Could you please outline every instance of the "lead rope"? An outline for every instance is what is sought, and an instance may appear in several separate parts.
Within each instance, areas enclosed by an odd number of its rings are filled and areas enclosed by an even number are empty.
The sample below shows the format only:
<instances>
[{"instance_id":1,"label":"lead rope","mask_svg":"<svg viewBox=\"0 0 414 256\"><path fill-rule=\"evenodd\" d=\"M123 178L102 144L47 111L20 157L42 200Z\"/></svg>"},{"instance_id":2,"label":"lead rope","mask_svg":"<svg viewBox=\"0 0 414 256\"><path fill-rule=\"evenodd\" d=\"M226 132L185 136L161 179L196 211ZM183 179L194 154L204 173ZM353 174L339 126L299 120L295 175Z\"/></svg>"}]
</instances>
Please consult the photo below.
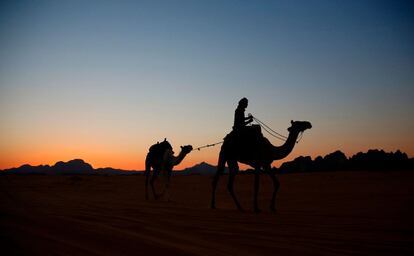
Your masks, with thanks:
<instances>
[{"instance_id":1,"label":"lead rope","mask_svg":"<svg viewBox=\"0 0 414 256\"><path fill-rule=\"evenodd\" d=\"M221 144L225 141L221 141L216 143L210 144L206 144L206 145L195 148L192 150L197 150L199 151L204 148L211 147L215 146L219 144Z\"/></svg>"}]
</instances>

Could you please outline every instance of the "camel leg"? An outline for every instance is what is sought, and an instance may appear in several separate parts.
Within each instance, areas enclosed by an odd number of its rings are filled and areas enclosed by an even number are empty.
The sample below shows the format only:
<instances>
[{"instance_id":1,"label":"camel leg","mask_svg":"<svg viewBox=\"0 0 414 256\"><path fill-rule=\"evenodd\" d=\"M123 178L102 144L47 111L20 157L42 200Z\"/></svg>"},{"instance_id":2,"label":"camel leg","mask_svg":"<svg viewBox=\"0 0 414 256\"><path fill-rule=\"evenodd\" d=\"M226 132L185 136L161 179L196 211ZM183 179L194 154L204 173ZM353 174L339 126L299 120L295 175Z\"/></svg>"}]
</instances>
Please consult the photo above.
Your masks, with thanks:
<instances>
[{"instance_id":1,"label":"camel leg","mask_svg":"<svg viewBox=\"0 0 414 256\"><path fill-rule=\"evenodd\" d=\"M145 179L145 199L148 200L149 200L148 188L149 180L150 175L151 167L150 161L148 155L147 156L145 162L145 173L144 171Z\"/></svg>"},{"instance_id":2,"label":"camel leg","mask_svg":"<svg viewBox=\"0 0 414 256\"><path fill-rule=\"evenodd\" d=\"M161 176L159 176L161 180L162 192L158 194L158 197L163 197L165 195L167 188L167 174L165 170L164 169L161 173L160 171Z\"/></svg>"},{"instance_id":3,"label":"camel leg","mask_svg":"<svg viewBox=\"0 0 414 256\"><path fill-rule=\"evenodd\" d=\"M159 196L160 195L157 195L154 185L154 183L158 176L159 172L159 170L158 169L154 169L153 172L153 174L151 178L150 183L154 197L155 200L157 200Z\"/></svg>"},{"instance_id":4,"label":"camel leg","mask_svg":"<svg viewBox=\"0 0 414 256\"><path fill-rule=\"evenodd\" d=\"M261 212L258 206L258 195L260 183L260 168L256 168L255 170L254 177L254 211L257 213Z\"/></svg>"},{"instance_id":5,"label":"camel leg","mask_svg":"<svg viewBox=\"0 0 414 256\"><path fill-rule=\"evenodd\" d=\"M239 169L238 165L236 161L230 161L228 162L229 170L228 191L229 191L237 207L240 211L244 211L239 202L234 192L234 181Z\"/></svg>"},{"instance_id":6,"label":"camel leg","mask_svg":"<svg viewBox=\"0 0 414 256\"><path fill-rule=\"evenodd\" d=\"M149 200L148 189L149 179L150 173L150 169L146 169L145 172L145 199L148 200Z\"/></svg>"},{"instance_id":7,"label":"camel leg","mask_svg":"<svg viewBox=\"0 0 414 256\"><path fill-rule=\"evenodd\" d=\"M213 179L212 186L212 196L210 208L212 209L216 209L216 205L215 207L216 201L216 188L221 174L222 175L224 173L225 167L225 161L224 161L222 156L220 154L217 169L217 170Z\"/></svg>"},{"instance_id":8,"label":"camel leg","mask_svg":"<svg viewBox=\"0 0 414 256\"><path fill-rule=\"evenodd\" d=\"M172 172L172 170L169 170L166 178L166 187L167 201L170 201L170 183Z\"/></svg>"},{"instance_id":9,"label":"camel leg","mask_svg":"<svg viewBox=\"0 0 414 256\"><path fill-rule=\"evenodd\" d=\"M271 203L270 206L270 210L273 212L277 211L276 210L276 204L275 199L276 201L276 195L280 186L279 180L278 179L272 170L270 166L268 166L265 171L271 178L273 182L273 185L274 189L272 195Z\"/></svg>"}]
</instances>

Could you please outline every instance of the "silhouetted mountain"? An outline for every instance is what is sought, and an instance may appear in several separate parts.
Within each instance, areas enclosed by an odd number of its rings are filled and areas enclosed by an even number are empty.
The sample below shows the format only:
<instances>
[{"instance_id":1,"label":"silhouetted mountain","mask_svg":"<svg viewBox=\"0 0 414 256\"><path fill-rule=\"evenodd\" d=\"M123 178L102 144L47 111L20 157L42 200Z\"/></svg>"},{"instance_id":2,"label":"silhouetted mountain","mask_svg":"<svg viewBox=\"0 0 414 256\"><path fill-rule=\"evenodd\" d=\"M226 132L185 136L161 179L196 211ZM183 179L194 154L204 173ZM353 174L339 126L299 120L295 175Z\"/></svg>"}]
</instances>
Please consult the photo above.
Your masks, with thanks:
<instances>
[{"instance_id":1,"label":"silhouetted mountain","mask_svg":"<svg viewBox=\"0 0 414 256\"><path fill-rule=\"evenodd\" d=\"M80 159L76 159L66 162L58 161L52 168L56 175L57 174L93 174L96 172L95 171L91 165L87 163Z\"/></svg>"},{"instance_id":2,"label":"silhouetted mountain","mask_svg":"<svg viewBox=\"0 0 414 256\"><path fill-rule=\"evenodd\" d=\"M312 160L310 156L300 156L290 162L286 162L281 165L280 170L292 172L301 172L310 171L312 168L313 170L313 164Z\"/></svg>"},{"instance_id":3,"label":"silhouetted mountain","mask_svg":"<svg viewBox=\"0 0 414 256\"><path fill-rule=\"evenodd\" d=\"M200 164L197 164L192 167L187 168L181 171L178 171L174 172L174 175L213 175L216 173L217 167L209 164L205 162L201 162ZM227 170L226 168L226 170L225 173Z\"/></svg>"},{"instance_id":4,"label":"silhouetted mountain","mask_svg":"<svg viewBox=\"0 0 414 256\"><path fill-rule=\"evenodd\" d=\"M96 174L105 175L143 175L144 173L144 171L136 171L128 170L116 169L108 167L104 168L100 168L94 170L97 172L95 172Z\"/></svg>"},{"instance_id":5,"label":"silhouetted mountain","mask_svg":"<svg viewBox=\"0 0 414 256\"><path fill-rule=\"evenodd\" d=\"M3 170L4 173L13 174L51 174L51 167L48 165L30 166L32 165L26 164L16 168L14 168Z\"/></svg>"},{"instance_id":6,"label":"silhouetted mountain","mask_svg":"<svg viewBox=\"0 0 414 256\"><path fill-rule=\"evenodd\" d=\"M353 169L365 169L369 170L384 169L405 169L413 166L412 163L406 154L398 150L394 153L392 152L388 153L381 150L370 150L366 153L358 153L349 159L350 164Z\"/></svg>"},{"instance_id":7,"label":"silhouetted mountain","mask_svg":"<svg viewBox=\"0 0 414 256\"><path fill-rule=\"evenodd\" d=\"M277 169L277 172L282 173L303 172L324 171L353 170L366 170L381 171L404 170L414 170L414 158L409 159L407 155L398 150L395 153L391 152L387 153L382 150L370 150L365 153L360 152L356 154L348 159L343 152L339 151L334 152L323 157L319 156L312 160L309 156L305 157L301 156L292 161L283 163L280 168Z\"/></svg>"},{"instance_id":8,"label":"silhouetted mountain","mask_svg":"<svg viewBox=\"0 0 414 256\"><path fill-rule=\"evenodd\" d=\"M109 168L111 167L103 168L99 168L95 169L88 163L81 159L75 159L67 162L59 161L54 166L45 165L33 166L26 164L21 166L17 168L13 168L4 170L0 173L7 174L32 174L55 175L132 175L143 174L143 171L132 171L119 169Z\"/></svg>"},{"instance_id":9,"label":"silhouetted mountain","mask_svg":"<svg viewBox=\"0 0 414 256\"><path fill-rule=\"evenodd\" d=\"M66 162L60 161L56 163L56 164L52 166L46 165L33 166L25 164L17 168L12 168L3 171L10 174L46 174L50 175L63 174L94 174L94 170L92 166L80 159L76 159Z\"/></svg>"}]
</instances>

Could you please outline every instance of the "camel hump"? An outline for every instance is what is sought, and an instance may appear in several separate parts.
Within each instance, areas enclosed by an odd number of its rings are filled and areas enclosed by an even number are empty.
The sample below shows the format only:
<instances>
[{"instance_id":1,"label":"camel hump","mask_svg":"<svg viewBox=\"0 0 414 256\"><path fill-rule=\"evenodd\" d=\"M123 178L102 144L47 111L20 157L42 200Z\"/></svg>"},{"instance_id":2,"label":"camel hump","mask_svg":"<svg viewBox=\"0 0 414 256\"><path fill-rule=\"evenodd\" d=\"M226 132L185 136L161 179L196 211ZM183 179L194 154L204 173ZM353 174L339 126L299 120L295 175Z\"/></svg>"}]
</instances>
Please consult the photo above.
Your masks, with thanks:
<instances>
[{"instance_id":1,"label":"camel hump","mask_svg":"<svg viewBox=\"0 0 414 256\"><path fill-rule=\"evenodd\" d=\"M261 126L257 124L254 124L250 126L247 126L247 130L249 130L248 134L250 132L253 136L262 137L263 137L263 135L261 131Z\"/></svg>"},{"instance_id":2,"label":"camel hump","mask_svg":"<svg viewBox=\"0 0 414 256\"><path fill-rule=\"evenodd\" d=\"M247 142L256 141L254 140L260 139L264 137L261 130L261 126L259 125L252 125L250 126L246 126L240 129L236 130L234 130L228 134L225 138L225 140L229 140L227 139L234 140Z\"/></svg>"},{"instance_id":3,"label":"camel hump","mask_svg":"<svg viewBox=\"0 0 414 256\"><path fill-rule=\"evenodd\" d=\"M172 150L172 146L171 145L168 141L164 140L163 142L154 144L149 148L149 154L152 156L162 157L167 149Z\"/></svg>"}]
</instances>

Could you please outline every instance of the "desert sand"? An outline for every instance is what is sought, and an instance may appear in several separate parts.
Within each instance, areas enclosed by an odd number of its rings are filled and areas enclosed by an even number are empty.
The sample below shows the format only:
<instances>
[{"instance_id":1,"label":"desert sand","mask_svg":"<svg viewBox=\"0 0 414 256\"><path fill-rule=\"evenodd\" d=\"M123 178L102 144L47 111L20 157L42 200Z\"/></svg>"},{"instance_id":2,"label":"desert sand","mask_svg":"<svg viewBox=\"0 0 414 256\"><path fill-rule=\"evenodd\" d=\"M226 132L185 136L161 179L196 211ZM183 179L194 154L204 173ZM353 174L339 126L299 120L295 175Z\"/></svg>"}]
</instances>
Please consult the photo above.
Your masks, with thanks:
<instances>
[{"instance_id":1,"label":"desert sand","mask_svg":"<svg viewBox=\"0 0 414 256\"><path fill-rule=\"evenodd\" d=\"M2 255L414 255L414 172L367 172L361 171L299 174L287 174L279 176L281 187L277 197L277 213L271 213L268 209L271 191L270 177L261 176L260 203L263 213L255 214L252 210L253 175L239 175L236 179L235 190L246 212L237 211L226 189L227 176L223 176L219 184L216 210L209 209L212 176L172 176L171 201L144 201L144 176L44 176L38 175L18 176L12 175L0 176L0 220Z\"/></svg>"}]
</instances>

